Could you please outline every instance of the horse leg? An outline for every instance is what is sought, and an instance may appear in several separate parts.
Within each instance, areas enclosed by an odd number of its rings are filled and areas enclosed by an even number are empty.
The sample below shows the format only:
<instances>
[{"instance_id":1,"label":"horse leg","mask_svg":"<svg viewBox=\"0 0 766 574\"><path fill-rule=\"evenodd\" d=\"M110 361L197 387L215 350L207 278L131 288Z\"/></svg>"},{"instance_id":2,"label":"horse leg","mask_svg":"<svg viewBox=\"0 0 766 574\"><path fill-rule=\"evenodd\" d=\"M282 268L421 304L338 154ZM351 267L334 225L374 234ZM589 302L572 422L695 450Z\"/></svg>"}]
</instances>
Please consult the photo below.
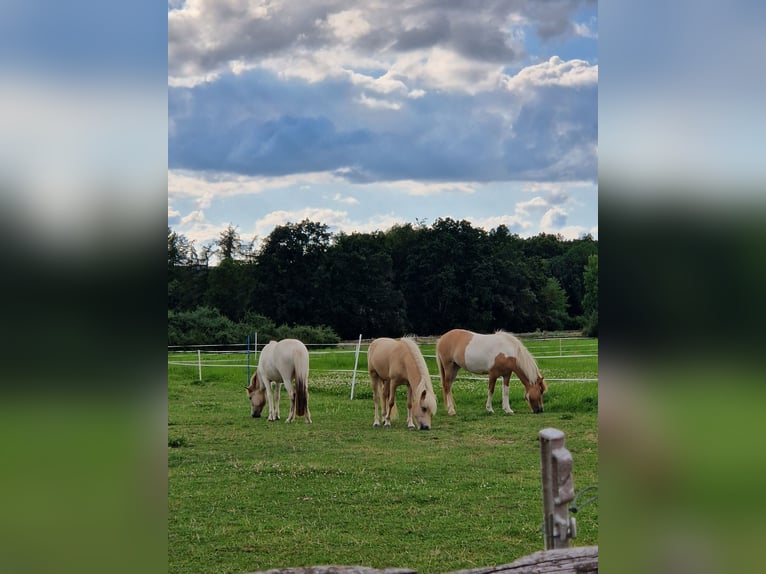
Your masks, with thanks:
<instances>
[{"instance_id":1,"label":"horse leg","mask_svg":"<svg viewBox=\"0 0 766 574\"><path fill-rule=\"evenodd\" d=\"M275 414L274 399L270 380L266 380L264 385L266 393L269 412L268 413L268 421L275 421Z\"/></svg>"},{"instance_id":2,"label":"horse leg","mask_svg":"<svg viewBox=\"0 0 766 574\"><path fill-rule=\"evenodd\" d=\"M494 374L490 374L489 378L488 387L488 393L486 405L486 410L490 413L494 413L492 405L492 398L494 393L496 380L499 376Z\"/></svg>"},{"instance_id":3,"label":"horse leg","mask_svg":"<svg viewBox=\"0 0 766 574\"><path fill-rule=\"evenodd\" d=\"M443 369L442 378L442 387L445 406L449 415L455 415L456 411L455 412L454 399L452 393L452 385L456 377L459 366L454 363L450 363L446 365L439 364L442 371Z\"/></svg>"},{"instance_id":4,"label":"horse leg","mask_svg":"<svg viewBox=\"0 0 766 574\"><path fill-rule=\"evenodd\" d=\"M295 411L296 393L292 387L290 379L284 379L284 385L289 397L290 408L287 420L286 418L286 423L294 422L295 416Z\"/></svg>"},{"instance_id":5,"label":"horse leg","mask_svg":"<svg viewBox=\"0 0 766 574\"><path fill-rule=\"evenodd\" d=\"M380 387L382 383L377 374L370 372L371 383L373 395L374 411L374 418L373 427L376 428L380 426L379 415L379 406L384 415L385 413L383 402L380 396L381 391Z\"/></svg>"},{"instance_id":6,"label":"horse leg","mask_svg":"<svg viewBox=\"0 0 766 574\"><path fill-rule=\"evenodd\" d=\"M275 391L275 420L280 420L280 409L281 389L282 385L278 382L276 382L275 385L276 386Z\"/></svg>"},{"instance_id":7,"label":"horse leg","mask_svg":"<svg viewBox=\"0 0 766 574\"><path fill-rule=\"evenodd\" d=\"M511 408L509 402L509 387L511 375L503 376L502 399L502 407L505 413L509 414L513 414L514 412Z\"/></svg>"},{"instance_id":8,"label":"horse leg","mask_svg":"<svg viewBox=\"0 0 766 574\"><path fill-rule=\"evenodd\" d=\"M383 381L383 389L384 387L383 397L387 399L384 420L384 427L391 427L391 421L392 411L395 405L396 386L392 380L387 381L389 382Z\"/></svg>"},{"instance_id":9,"label":"horse leg","mask_svg":"<svg viewBox=\"0 0 766 574\"><path fill-rule=\"evenodd\" d=\"M416 427L413 421L412 406L412 394L413 394L411 386L407 384L407 425L409 429L415 429Z\"/></svg>"}]
</instances>

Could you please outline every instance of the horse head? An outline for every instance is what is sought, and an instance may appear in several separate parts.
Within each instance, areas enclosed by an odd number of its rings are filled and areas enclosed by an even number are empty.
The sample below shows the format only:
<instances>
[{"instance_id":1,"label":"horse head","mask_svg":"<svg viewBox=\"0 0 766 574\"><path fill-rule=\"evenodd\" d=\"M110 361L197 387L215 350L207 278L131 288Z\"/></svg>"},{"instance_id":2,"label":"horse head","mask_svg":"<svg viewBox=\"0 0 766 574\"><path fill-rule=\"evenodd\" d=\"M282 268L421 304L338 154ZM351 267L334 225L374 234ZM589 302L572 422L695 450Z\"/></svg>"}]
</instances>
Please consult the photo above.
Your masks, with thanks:
<instances>
[{"instance_id":1,"label":"horse head","mask_svg":"<svg viewBox=\"0 0 766 574\"><path fill-rule=\"evenodd\" d=\"M416 427L422 430L429 430L431 426L431 417L436 414L437 405L435 396L433 392L429 392L427 384L421 383L417 388L415 395L415 405L413 405L413 417L416 423Z\"/></svg>"},{"instance_id":2,"label":"horse head","mask_svg":"<svg viewBox=\"0 0 766 574\"><path fill-rule=\"evenodd\" d=\"M525 386L525 398L529 405L533 413L537 414L544 412L543 401L543 395L547 390L547 386L542 376L539 375L534 383Z\"/></svg>"},{"instance_id":3,"label":"horse head","mask_svg":"<svg viewBox=\"0 0 766 574\"><path fill-rule=\"evenodd\" d=\"M245 387L249 399L251 403L251 416L254 418L260 418L261 414L266 402L265 388L256 371L256 373L252 376L249 386Z\"/></svg>"}]
</instances>

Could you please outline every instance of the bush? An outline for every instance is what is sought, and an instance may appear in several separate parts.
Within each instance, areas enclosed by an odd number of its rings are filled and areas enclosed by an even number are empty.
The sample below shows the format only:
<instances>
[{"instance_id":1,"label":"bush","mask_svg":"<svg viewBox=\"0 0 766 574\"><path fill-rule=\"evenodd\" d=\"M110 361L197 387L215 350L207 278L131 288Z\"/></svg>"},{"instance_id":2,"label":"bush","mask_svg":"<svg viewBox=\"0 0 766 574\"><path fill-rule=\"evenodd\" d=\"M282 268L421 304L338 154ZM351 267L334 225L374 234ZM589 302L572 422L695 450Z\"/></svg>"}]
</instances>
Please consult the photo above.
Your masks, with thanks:
<instances>
[{"instance_id":1,"label":"bush","mask_svg":"<svg viewBox=\"0 0 766 574\"><path fill-rule=\"evenodd\" d=\"M332 328L323 325L319 326L315 326L297 325L293 326L281 325L277 330L277 339L292 338L297 339L306 344L323 344L334 345L340 342L340 337L336 334Z\"/></svg>"},{"instance_id":2,"label":"bush","mask_svg":"<svg viewBox=\"0 0 766 574\"><path fill-rule=\"evenodd\" d=\"M281 325L277 327L272 320L265 316L248 312L240 323L236 323L221 314L217 308L203 306L191 311L176 312L168 310L168 345L238 344L246 342L248 337L257 333L260 346L271 340L280 340L286 338L295 338L307 344L324 344L333 345L339 342L340 338L332 328L323 325L319 326L295 325L296 326Z\"/></svg>"}]
</instances>

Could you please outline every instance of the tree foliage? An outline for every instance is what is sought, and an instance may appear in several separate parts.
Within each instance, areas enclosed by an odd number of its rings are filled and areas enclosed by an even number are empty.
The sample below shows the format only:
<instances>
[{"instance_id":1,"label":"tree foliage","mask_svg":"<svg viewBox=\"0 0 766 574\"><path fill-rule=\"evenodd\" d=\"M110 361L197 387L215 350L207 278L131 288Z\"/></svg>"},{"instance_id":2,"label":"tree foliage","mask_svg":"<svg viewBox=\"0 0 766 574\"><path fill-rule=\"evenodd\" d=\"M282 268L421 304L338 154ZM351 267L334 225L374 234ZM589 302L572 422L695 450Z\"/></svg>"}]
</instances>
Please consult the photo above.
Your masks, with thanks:
<instances>
[{"instance_id":1,"label":"tree foliage","mask_svg":"<svg viewBox=\"0 0 766 574\"><path fill-rule=\"evenodd\" d=\"M486 332L501 328L516 332L581 328L594 319L597 331L597 267L597 242L590 235L573 241L546 234L524 239L501 226L489 231L473 227L469 222L444 218L428 226L421 223L397 225L384 232L331 234L326 224L305 220L276 227L255 251L253 242L243 247L235 227L230 226L222 233L217 246L220 265L210 266L184 237L168 229L169 257L169 309L175 312L192 311L201 306L216 310L236 324L246 322L248 317L268 318L273 325L326 327L343 338L397 336L408 333L439 334L456 326Z\"/></svg>"},{"instance_id":2,"label":"tree foliage","mask_svg":"<svg viewBox=\"0 0 766 574\"><path fill-rule=\"evenodd\" d=\"M589 256L584 272L584 285L585 291L583 299L583 308L585 316L584 333L589 336L598 336L598 268L598 254Z\"/></svg>"}]
</instances>

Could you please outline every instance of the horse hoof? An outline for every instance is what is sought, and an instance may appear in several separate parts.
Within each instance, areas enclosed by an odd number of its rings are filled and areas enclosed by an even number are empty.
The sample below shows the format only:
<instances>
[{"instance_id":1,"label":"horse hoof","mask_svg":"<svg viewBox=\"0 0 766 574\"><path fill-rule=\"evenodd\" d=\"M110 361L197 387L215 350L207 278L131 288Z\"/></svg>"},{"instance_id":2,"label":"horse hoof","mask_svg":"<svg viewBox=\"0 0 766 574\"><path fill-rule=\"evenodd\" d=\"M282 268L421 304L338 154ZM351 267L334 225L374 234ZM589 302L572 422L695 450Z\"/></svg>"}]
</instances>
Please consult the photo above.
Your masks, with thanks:
<instances>
[{"instance_id":1,"label":"horse hoof","mask_svg":"<svg viewBox=\"0 0 766 574\"><path fill-rule=\"evenodd\" d=\"M372 424L373 428L379 428L380 426L381 425L377 422L376 422Z\"/></svg>"},{"instance_id":2,"label":"horse hoof","mask_svg":"<svg viewBox=\"0 0 766 574\"><path fill-rule=\"evenodd\" d=\"M454 409L448 411L448 415L453 416L457 413L456 412Z\"/></svg>"},{"instance_id":3,"label":"horse hoof","mask_svg":"<svg viewBox=\"0 0 766 574\"><path fill-rule=\"evenodd\" d=\"M507 409L509 410L505 410L506 414L514 414L514 411L511 409Z\"/></svg>"}]
</instances>

